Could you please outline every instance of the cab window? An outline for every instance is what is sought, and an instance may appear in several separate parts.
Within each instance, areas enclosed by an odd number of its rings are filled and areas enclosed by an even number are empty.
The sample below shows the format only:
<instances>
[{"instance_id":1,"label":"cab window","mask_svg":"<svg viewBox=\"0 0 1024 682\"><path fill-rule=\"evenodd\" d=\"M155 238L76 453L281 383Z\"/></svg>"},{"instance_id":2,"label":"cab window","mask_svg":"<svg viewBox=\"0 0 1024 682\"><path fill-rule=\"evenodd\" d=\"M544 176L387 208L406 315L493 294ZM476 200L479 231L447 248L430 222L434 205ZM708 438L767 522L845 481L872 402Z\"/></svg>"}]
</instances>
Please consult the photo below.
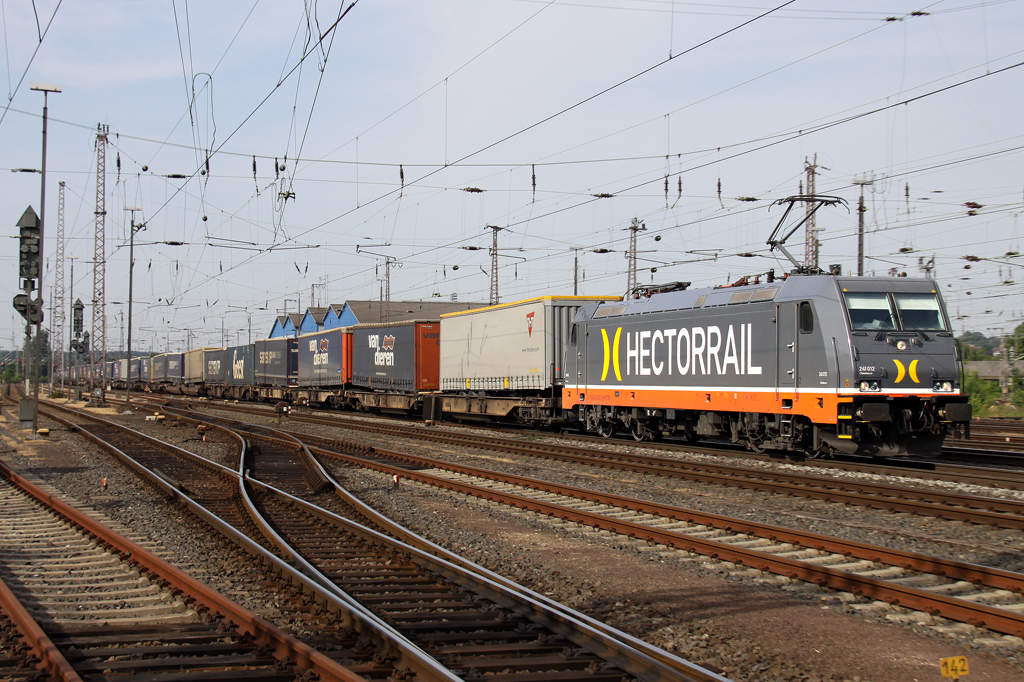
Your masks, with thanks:
<instances>
[{"instance_id":1,"label":"cab window","mask_svg":"<svg viewBox=\"0 0 1024 682\"><path fill-rule=\"evenodd\" d=\"M577 344L578 324L573 324L571 328L570 341L570 345L574 347L578 345Z\"/></svg>"},{"instance_id":2,"label":"cab window","mask_svg":"<svg viewBox=\"0 0 1024 682\"><path fill-rule=\"evenodd\" d=\"M902 328L906 331L948 331L936 295L932 293L919 294L913 293L895 293L894 298L901 318Z\"/></svg>"},{"instance_id":3,"label":"cab window","mask_svg":"<svg viewBox=\"0 0 1024 682\"><path fill-rule=\"evenodd\" d=\"M810 302L801 302L800 307L800 329L801 333L809 333L814 331L814 317Z\"/></svg>"},{"instance_id":4,"label":"cab window","mask_svg":"<svg viewBox=\"0 0 1024 682\"><path fill-rule=\"evenodd\" d=\"M884 293L846 293L845 298L850 317L852 330L867 330L871 331L895 329L894 317L888 295Z\"/></svg>"}]
</instances>

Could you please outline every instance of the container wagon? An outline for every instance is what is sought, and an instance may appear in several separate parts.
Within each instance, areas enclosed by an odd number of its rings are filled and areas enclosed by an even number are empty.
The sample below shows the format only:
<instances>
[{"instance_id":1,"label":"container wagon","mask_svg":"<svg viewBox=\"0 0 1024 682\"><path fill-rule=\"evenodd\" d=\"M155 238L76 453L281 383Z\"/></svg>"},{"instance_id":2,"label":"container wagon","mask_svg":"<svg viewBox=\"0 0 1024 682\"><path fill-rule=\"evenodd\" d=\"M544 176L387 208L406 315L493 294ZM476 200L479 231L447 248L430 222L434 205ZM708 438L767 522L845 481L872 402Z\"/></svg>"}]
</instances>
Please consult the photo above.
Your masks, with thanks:
<instances>
[{"instance_id":1,"label":"container wagon","mask_svg":"<svg viewBox=\"0 0 1024 682\"><path fill-rule=\"evenodd\" d=\"M443 412L459 418L521 422L544 426L562 422L561 389L565 381L563 372L564 350L576 312L583 304L622 300L620 297L566 296L548 296L466 311L441 315L440 366L439 374Z\"/></svg>"}]
</instances>

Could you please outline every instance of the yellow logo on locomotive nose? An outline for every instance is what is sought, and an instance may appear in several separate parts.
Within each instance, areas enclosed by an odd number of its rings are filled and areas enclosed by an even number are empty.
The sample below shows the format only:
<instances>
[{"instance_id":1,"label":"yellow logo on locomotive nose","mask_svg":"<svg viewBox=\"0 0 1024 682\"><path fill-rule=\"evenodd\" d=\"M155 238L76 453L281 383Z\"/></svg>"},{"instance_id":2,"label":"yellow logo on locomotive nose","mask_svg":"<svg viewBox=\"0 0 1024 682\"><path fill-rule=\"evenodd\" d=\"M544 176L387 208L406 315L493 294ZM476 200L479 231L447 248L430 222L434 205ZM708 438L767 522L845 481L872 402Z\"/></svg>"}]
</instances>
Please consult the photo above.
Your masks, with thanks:
<instances>
[{"instance_id":1,"label":"yellow logo on locomotive nose","mask_svg":"<svg viewBox=\"0 0 1024 682\"><path fill-rule=\"evenodd\" d=\"M893 359L897 367L897 378L895 379L895 383L899 383L904 379L908 372L908 368L905 368L903 364L898 360ZM918 360L916 359L909 364L909 375L914 383L919 384L920 382L917 375L917 368Z\"/></svg>"},{"instance_id":2,"label":"yellow logo on locomotive nose","mask_svg":"<svg viewBox=\"0 0 1024 682\"><path fill-rule=\"evenodd\" d=\"M620 337L622 329L620 326L615 332L613 341L610 348L609 340L607 330L603 328L601 329L603 344L603 363L601 381L605 381L607 377L609 368L610 360L613 367L615 376L618 381L622 381L620 372L619 353Z\"/></svg>"}]
</instances>

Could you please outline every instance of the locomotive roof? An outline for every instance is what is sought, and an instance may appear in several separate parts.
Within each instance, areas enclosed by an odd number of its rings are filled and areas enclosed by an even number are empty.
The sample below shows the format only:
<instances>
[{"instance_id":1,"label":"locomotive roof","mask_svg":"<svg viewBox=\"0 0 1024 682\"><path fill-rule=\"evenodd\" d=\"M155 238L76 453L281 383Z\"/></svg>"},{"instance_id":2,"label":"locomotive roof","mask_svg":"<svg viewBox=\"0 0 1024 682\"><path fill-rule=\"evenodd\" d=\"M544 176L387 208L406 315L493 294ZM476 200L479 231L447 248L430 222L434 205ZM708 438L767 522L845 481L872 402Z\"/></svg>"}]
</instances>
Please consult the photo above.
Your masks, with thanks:
<instances>
[{"instance_id":1,"label":"locomotive roof","mask_svg":"<svg viewBox=\"0 0 1024 682\"><path fill-rule=\"evenodd\" d=\"M821 275L817 276L792 276L772 282L737 286L710 287L654 294L649 297L613 302L604 302L583 306L577 315L578 320L700 308L707 308L782 300L803 300L815 298L826 298L838 300L840 291L880 292L938 292L938 285L934 280L923 278L863 277L839 277Z\"/></svg>"}]
</instances>

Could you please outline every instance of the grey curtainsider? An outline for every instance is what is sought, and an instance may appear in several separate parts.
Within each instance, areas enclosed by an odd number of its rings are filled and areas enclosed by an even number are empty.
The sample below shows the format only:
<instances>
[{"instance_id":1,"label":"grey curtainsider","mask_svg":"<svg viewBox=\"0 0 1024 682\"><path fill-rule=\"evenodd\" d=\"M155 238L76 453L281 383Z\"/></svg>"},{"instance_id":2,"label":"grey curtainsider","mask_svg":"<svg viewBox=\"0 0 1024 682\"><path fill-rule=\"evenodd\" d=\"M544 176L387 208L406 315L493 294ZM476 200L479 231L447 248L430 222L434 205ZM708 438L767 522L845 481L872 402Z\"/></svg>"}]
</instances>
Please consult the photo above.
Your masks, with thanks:
<instances>
[{"instance_id":1,"label":"grey curtainsider","mask_svg":"<svg viewBox=\"0 0 1024 682\"><path fill-rule=\"evenodd\" d=\"M254 341L254 384L262 386L279 386L283 387L296 385L297 349L295 338L280 337L269 339L262 339Z\"/></svg>"},{"instance_id":2,"label":"grey curtainsider","mask_svg":"<svg viewBox=\"0 0 1024 682\"><path fill-rule=\"evenodd\" d=\"M231 386L248 386L254 384L254 354L252 345L242 345L227 348L224 353L226 365L224 383Z\"/></svg>"},{"instance_id":3,"label":"grey curtainsider","mask_svg":"<svg viewBox=\"0 0 1024 682\"><path fill-rule=\"evenodd\" d=\"M462 312L444 314L441 318L440 387L442 391L483 391L490 392L548 390L564 384L563 370L564 352L576 311L583 305L597 301L621 300L617 297L570 296L558 297L541 297Z\"/></svg>"},{"instance_id":4,"label":"grey curtainsider","mask_svg":"<svg viewBox=\"0 0 1024 682\"><path fill-rule=\"evenodd\" d=\"M225 355L225 349L220 348L210 350L206 350L204 354L205 372L205 382L212 385L221 385L225 383L226 368Z\"/></svg>"}]
</instances>

